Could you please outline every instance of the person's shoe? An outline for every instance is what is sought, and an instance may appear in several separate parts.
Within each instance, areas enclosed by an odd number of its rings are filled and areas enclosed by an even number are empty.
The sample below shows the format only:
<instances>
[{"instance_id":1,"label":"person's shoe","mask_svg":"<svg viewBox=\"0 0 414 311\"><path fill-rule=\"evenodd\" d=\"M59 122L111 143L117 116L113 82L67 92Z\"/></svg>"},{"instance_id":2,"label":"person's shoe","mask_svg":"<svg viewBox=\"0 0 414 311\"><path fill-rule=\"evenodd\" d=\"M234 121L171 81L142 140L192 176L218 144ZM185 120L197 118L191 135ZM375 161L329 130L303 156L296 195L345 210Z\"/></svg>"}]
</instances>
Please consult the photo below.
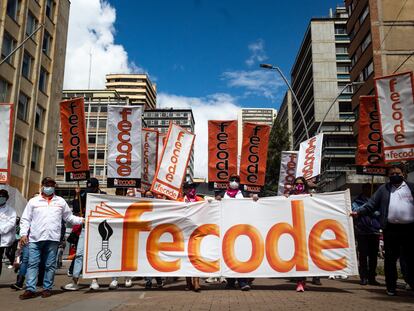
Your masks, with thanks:
<instances>
[{"instance_id":1,"label":"person's shoe","mask_svg":"<svg viewBox=\"0 0 414 311\"><path fill-rule=\"evenodd\" d=\"M241 287L242 292L243 291L249 291L251 289L250 285L247 284Z\"/></svg>"},{"instance_id":2,"label":"person's shoe","mask_svg":"<svg viewBox=\"0 0 414 311\"><path fill-rule=\"evenodd\" d=\"M50 298L48 297L52 296L52 292L49 290L43 290L41 293L41 297L44 298Z\"/></svg>"},{"instance_id":3,"label":"person's shoe","mask_svg":"<svg viewBox=\"0 0 414 311\"><path fill-rule=\"evenodd\" d=\"M163 283L157 283L157 288L161 289L165 286L164 285Z\"/></svg>"},{"instance_id":4,"label":"person's shoe","mask_svg":"<svg viewBox=\"0 0 414 311\"><path fill-rule=\"evenodd\" d=\"M75 291L79 290L79 285L73 282L72 283L66 284L67 285L60 287L64 290L69 291Z\"/></svg>"},{"instance_id":5,"label":"person's shoe","mask_svg":"<svg viewBox=\"0 0 414 311\"><path fill-rule=\"evenodd\" d=\"M305 290L304 285L302 281L301 281L297 283L296 291L299 292L304 292Z\"/></svg>"},{"instance_id":6,"label":"person's shoe","mask_svg":"<svg viewBox=\"0 0 414 311\"><path fill-rule=\"evenodd\" d=\"M219 280L221 284L226 284L227 282L226 278L222 277L220 277Z\"/></svg>"},{"instance_id":7,"label":"person's shoe","mask_svg":"<svg viewBox=\"0 0 414 311\"><path fill-rule=\"evenodd\" d=\"M370 285L376 286L380 286L382 284L380 283L374 279L373 280L369 280L368 283Z\"/></svg>"},{"instance_id":8,"label":"person's shoe","mask_svg":"<svg viewBox=\"0 0 414 311\"><path fill-rule=\"evenodd\" d=\"M194 292L198 292L197 293L201 292L201 288L199 287L195 288L194 287Z\"/></svg>"},{"instance_id":9,"label":"person's shoe","mask_svg":"<svg viewBox=\"0 0 414 311\"><path fill-rule=\"evenodd\" d=\"M321 286L322 284L320 278L313 278L312 281L313 286L314 285Z\"/></svg>"},{"instance_id":10,"label":"person's shoe","mask_svg":"<svg viewBox=\"0 0 414 311\"><path fill-rule=\"evenodd\" d=\"M208 283L215 283L216 282L216 278L210 277L206 279L205 282Z\"/></svg>"},{"instance_id":11,"label":"person's shoe","mask_svg":"<svg viewBox=\"0 0 414 311\"><path fill-rule=\"evenodd\" d=\"M19 299L23 300L30 299L38 297L38 294L35 292L31 292L33 291L26 290L24 293L19 296Z\"/></svg>"},{"instance_id":12,"label":"person's shoe","mask_svg":"<svg viewBox=\"0 0 414 311\"><path fill-rule=\"evenodd\" d=\"M125 287L129 288L132 287L133 283L132 285L132 278L125 278Z\"/></svg>"},{"instance_id":13,"label":"person's shoe","mask_svg":"<svg viewBox=\"0 0 414 311\"><path fill-rule=\"evenodd\" d=\"M335 276L334 275L330 275L328 278L328 279L333 280L335 279Z\"/></svg>"},{"instance_id":14,"label":"person's shoe","mask_svg":"<svg viewBox=\"0 0 414 311\"><path fill-rule=\"evenodd\" d=\"M13 267L13 265L9 265L8 268L8 269L12 269Z\"/></svg>"},{"instance_id":15,"label":"person's shoe","mask_svg":"<svg viewBox=\"0 0 414 311\"><path fill-rule=\"evenodd\" d=\"M73 277L73 274L69 272L71 271L68 270L67 275L69 277Z\"/></svg>"},{"instance_id":16,"label":"person's shoe","mask_svg":"<svg viewBox=\"0 0 414 311\"><path fill-rule=\"evenodd\" d=\"M91 283L89 288L92 290L97 290L99 289L99 285L96 279L93 279Z\"/></svg>"},{"instance_id":17,"label":"person's shoe","mask_svg":"<svg viewBox=\"0 0 414 311\"><path fill-rule=\"evenodd\" d=\"M116 280L112 280L109 286L109 289L112 290L117 289L118 287L118 281Z\"/></svg>"},{"instance_id":18,"label":"person's shoe","mask_svg":"<svg viewBox=\"0 0 414 311\"><path fill-rule=\"evenodd\" d=\"M152 287L152 281L146 281L145 285L145 289L151 289Z\"/></svg>"},{"instance_id":19,"label":"person's shoe","mask_svg":"<svg viewBox=\"0 0 414 311\"><path fill-rule=\"evenodd\" d=\"M409 284L405 284L405 290L410 291L414 290L413 289Z\"/></svg>"},{"instance_id":20,"label":"person's shoe","mask_svg":"<svg viewBox=\"0 0 414 311\"><path fill-rule=\"evenodd\" d=\"M368 284L368 280L366 279L361 279L360 284L361 285L363 285L364 286Z\"/></svg>"},{"instance_id":21,"label":"person's shoe","mask_svg":"<svg viewBox=\"0 0 414 311\"><path fill-rule=\"evenodd\" d=\"M386 294L389 296L396 296L396 290L387 289Z\"/></svg>"},{"instance_id":22,"label":"person's shoe","mask_svg":"<svg viewBox=\"0 0 414 311\"><path fill-rule=\"evenodd\" d=\"M24 283L25 277L23 276L18 275L17 278L16 283L11 285L10 288L17 290L22 290L24 287Z\"/></svg>"}]
</instances>

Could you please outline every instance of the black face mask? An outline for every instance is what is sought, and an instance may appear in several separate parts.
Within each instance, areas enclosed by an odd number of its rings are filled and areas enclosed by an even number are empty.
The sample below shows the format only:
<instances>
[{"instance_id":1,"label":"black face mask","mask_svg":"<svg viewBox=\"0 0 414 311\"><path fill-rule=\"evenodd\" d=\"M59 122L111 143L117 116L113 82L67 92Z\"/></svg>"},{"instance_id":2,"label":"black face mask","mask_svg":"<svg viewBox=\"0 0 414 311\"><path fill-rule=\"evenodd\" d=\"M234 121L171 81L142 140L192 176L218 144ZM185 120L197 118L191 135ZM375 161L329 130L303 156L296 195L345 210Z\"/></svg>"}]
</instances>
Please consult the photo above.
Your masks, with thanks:
<instances>
[{"instance_id":1,"label":"black face mask","mask_svg":"<svg viewBox=\"0 0 414 311\"><path fill-rule=\"evenodd\" d=\"M398 175L394 175L389 177L390 181L391 184L396 185L400 184L402 183L404 179L403 176Z\"/></svg>"}]
</instances>

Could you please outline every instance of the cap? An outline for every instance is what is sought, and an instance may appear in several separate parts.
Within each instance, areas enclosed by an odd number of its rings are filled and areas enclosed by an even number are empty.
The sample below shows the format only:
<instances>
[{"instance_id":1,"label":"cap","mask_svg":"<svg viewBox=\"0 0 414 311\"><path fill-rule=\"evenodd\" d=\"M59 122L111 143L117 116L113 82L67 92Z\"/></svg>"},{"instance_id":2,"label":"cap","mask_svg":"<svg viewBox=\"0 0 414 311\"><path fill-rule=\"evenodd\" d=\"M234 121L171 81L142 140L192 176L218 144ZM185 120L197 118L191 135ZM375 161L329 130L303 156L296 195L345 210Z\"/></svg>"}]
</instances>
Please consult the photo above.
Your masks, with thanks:
<instances>
[{"instance_id":1,"label":"cap","mask_svg":"<svg viewBox=\"0 0 414 311\"><path fill-rule=\"evenodd\" d=\"M47 177L43 178L43 179L41 183L42 185L46 185L47 184L52 183L56 185L56 181L52 178L50 177Z\"/></svg>"},{"instance_id":2,"label":"cap","mask_svg":"<svg viewBox=\"0 0 414 311\"><path fill-rule=\"evenodd\" d=\"M240 182L240 176L236 174L231 174L229 178L229 180L235 179Z\"/></svg>"},{"instance_id":3,"label":"cap","mask_svg":"<svg viewBox=\"0 0 414 311\"><path fill-rule=\"evenodd\" d=\"M87 188L95 188L99 187L99 180L95 178L89 178L91 179L87 180L87 185L86 183Z\"/></svg>"}]
</instances>

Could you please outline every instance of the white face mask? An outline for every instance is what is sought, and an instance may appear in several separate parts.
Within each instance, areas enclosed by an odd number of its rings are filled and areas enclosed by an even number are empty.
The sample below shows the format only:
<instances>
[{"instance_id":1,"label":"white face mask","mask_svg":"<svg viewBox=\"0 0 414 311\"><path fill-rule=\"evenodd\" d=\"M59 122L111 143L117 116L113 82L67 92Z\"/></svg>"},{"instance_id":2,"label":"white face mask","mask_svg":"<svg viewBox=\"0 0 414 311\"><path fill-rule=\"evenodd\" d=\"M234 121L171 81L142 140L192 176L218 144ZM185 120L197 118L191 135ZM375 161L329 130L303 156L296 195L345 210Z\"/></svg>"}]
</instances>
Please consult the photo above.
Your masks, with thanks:
<instances>
[{"instance_id":1,"label":"white face mask","mask_svg":"<svg viewBox=\"0 0 414 311\"><path fill-rule=\"evenodd\" d=\"M55 190L55 187L46 187L44 186L42 190L43 193L47 196L52 196L50 195L54 194Z\"/></svg>"},{"instance_id":2,"label":"white face mask","mask_svg":"<svg viewBox=\"0 0 414 311\"><path fill-rule=\"evenodd\" d=\"M234 190L234 189L238 189L239 187L239 183L236 181L232 181L229 183L229 187Z\"/></svg>"}]
</instances>

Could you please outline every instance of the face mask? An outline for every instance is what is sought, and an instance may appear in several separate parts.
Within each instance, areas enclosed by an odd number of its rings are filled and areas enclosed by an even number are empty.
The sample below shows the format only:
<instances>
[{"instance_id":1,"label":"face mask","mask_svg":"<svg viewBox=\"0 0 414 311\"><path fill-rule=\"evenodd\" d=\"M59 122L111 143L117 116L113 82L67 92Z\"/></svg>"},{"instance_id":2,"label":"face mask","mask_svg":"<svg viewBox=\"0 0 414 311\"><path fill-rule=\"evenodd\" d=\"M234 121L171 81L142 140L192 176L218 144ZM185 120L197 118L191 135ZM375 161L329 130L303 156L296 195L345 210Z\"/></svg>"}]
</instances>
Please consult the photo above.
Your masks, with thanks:
<instances>
[{"instance_id":1,"label":"face mask","mask_svg":"<svg viewBox=\"0 0 414 311\"><path fill-rule=\"evenodd\" d=\"M6 197L0 197L0 205L4 205L6 203L7 199Z\"/></svg>"},{"instance_id":2,"label":"face mask","mask_svg":"<svg viewBox=\"0 0 414 311\"><path fill-rule=\"evenodd\" d=\"M238 189L239 187L239 183L236 181L232 181L229 183L229 187L232 189Z\"/></svg>"},{"instance_id":3,"label":"face mask","mask_svg":"<svg viewBox=\"0 0 414 311\"><path fill-rule=\"evenodd\" d=\"M50 196L54 194L55 190L55 187L43 187L42 191L46 196Z\"/></svg>"},{"instance_id":4,"label":"face mask","mask_svg":"<svg viewBox=\"0 0 414 311\"><path fill-rule=\"evenodd\" d=\"M295 186L295 190L299 192L303 192L304 190L304 185L302 184L298 184Z\"/></svg>"},{"instance_id":5,"label":"face mask","mask_svg":"<svg viewBox=\"0 0 414 311\"><path fill-rule=\"evenodd\" d=\"M390 176L390 179L389 177L391 184L395 184L393 185L397 184L397 185L402 183L403 181L403 176L396 175Z\"/></svg>"}]
</instances>

